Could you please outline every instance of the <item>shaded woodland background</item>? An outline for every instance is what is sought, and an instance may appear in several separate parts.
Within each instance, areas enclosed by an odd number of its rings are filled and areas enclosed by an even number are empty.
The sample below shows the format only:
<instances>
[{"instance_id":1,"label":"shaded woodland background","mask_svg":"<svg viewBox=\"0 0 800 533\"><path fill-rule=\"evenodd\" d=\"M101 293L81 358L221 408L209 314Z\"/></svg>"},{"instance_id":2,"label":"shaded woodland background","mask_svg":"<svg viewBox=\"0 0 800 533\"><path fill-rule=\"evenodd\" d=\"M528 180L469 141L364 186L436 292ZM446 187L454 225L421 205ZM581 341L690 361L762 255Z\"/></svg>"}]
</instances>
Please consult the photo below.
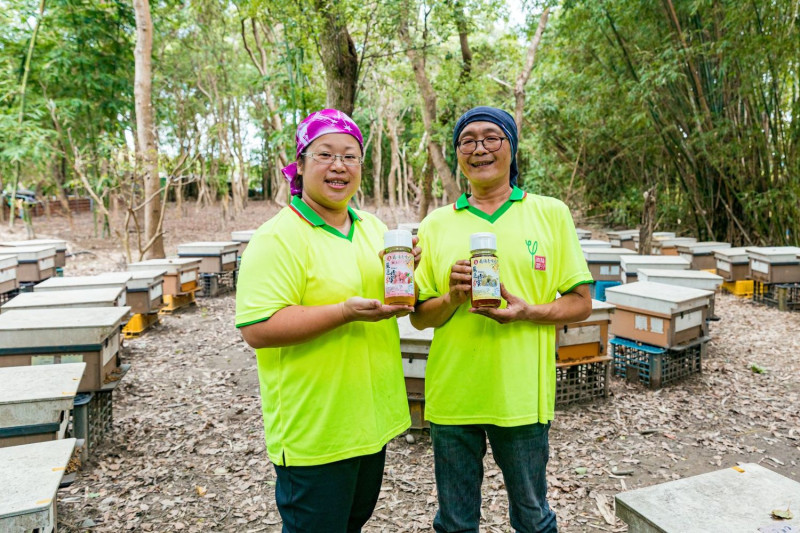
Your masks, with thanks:
<instances>
[{"instance_id":1,"label":"shaded woodland background","mask_svg":"<svg viewBox=\"0 0 800 533\"><path fill-rule=\"evenodd\" d=\"M419 217L465 190L466 182L457 172L449 135L458 116L473 105L493 105L517 114L521 135L519 162L524 189L561 198L588 224L629 228L641 223L645 190L656 194L656 229L673 229L703 239L745 244L797 244L800 231L800 9L799 0L632 0L536 2L508 5L504 0L357 1L169 0L0 0L0 189L28 189L66 204L69 195L91 196L103 230L122 239L128 252L157 253L164 202L220 204L225 217L234 217L252 201L287 202L288 189L278 170L293 158L295 124L313 110L330 105L349 112L361 127L367 144L359 206L413 208ZM137 121L136 101L144 86L134 82L149 64L152 106L139 107L139 119L153 113L153 125ZM151 226L144 239L128 242L130 230ZM126 212L123 223L108 214L117 208ZM141 46L152 36L151 53Z\"/></svg>"}]
</instances>

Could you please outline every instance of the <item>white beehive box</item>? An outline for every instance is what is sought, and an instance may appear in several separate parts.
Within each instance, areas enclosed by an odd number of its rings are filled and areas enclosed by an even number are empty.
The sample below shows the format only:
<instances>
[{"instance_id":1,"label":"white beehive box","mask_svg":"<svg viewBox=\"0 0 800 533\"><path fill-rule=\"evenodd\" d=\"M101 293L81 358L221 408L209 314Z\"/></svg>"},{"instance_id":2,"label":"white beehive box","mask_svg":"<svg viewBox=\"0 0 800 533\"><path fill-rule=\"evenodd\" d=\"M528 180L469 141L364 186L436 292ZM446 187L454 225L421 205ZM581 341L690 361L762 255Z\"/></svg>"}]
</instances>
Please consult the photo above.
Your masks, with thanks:
<instances>
[{"instance_id":1,"label":"white beehive box","mask_svg":"<svg viewBox=\"0 0 800 533\"><path fill-rule=\"evenodd\" d=\"M186 294L195 291L198 287L201 259L197 258L188 258L172 257L174 258L154 259L128 264L127 268L130 272L156 269L165 271L163 287L164 294L173 296Z\"/></svg>"},{"instance_id":2,"label":"white beehive box","mask_svg":"<svg viewBox=\"0 0 800 533\"><path fill-rule=\"evenodd\" d=\"M620 257L624 255L635 255L635 251L625 248L615 248L599 248L583 249L583 253L590 271L595 281L618 281L620 278Z\"/></svg>"},{"instance_id":3,"label":"white beehive box","mask_svg":"<svg viewBox=\"0 0 800 533\"><path fill-rule=\"evenodd\" d=\"M43 246L55 247L56 251L55 260L55 267L64 267L66 263L67 240L58 239L31 239L33 240L13 241L9 241L0 243L0 248L7 247L12 247ZM4 250L0 249L0 254L2 254Z\"/></svg>"},{"instance_id":4,"label":"white beehive box","mask_svg":"<svg viewBox=\"0 0 800 533\"><path fill-rule=\"evenodd\" d=\"M55 274L55 262L56 248L50 245L42 246L21 246L4 248L2 253L16 256L18 262L17 271L17 278L20 283L37 283L50 277Z\"/></svg>"},{"instance_id":5,"label":"white beehive box","mask_svg":"<svg viewBox=\"0 0 800 533\"><path fill-rule=\"evenodd\" d=\"M402 362L411 418L411 428L420 429L430 427L428 423L424 418L425 390L425 376L428 356L433 337L434 330L430 328L423 330L418 330L410 323L410 319L406 316L397 318L400 335L400 342Z\"/></svg>"},{"instance_id":6,"label":"white beehive box","mask_svg":"<svg viewBox=\"0 0 800 533\"><path fill-rule=\"evenodd\" d=\"M653 268L683 270L689 269L689 262L678 256L646 255L620 255L620 262L621 269L620 278L623 284L635 281L640 268Z\"/></svg>"},{"instance_id":7,"label":"white beehive box","mask_svg":"<svg viewBox=\"0 0 800 533\"><path fill-rule=\"evenodd\" d=\"M142 314L149 314L158 312L162 305L163 301L163 287L166 270L152 269L154 270L144 270L131 272L132 277L127 284L127 303L131 308L133 313Z\"/></svg>"},{"instance_id":8,"label":"white beehive box","mask_svg":"<svg viewBox=\"0 0 800 533\"><path fill-rule=\"evenodd\" d=\"M580 240L587 240L591 239L592 232L589 230L584 229L580 228L576 228L576 232L579 239Z\"/></svg>"},{"instance_id":9,"label":"white beehive box","mask_svg":"<svg viewBox=\"0 0 800 533\"><path fill-rule=\"evenodd\" d=\"M722 284L723 280L721 276L702 270L684 270L652 269L639 269L638 280L642 282L647 282L647 281L711 291L712 295L710 300L709 317L715 317L715 293Z\"/></svg>"},{"instance_id":10,"label":"white beehive box","mask_svg":"<svg viewBox=\"0 0 800 533\"><path fill-rule=\"evenodd\" d=\"M86 365L81 363L70 364L0 368L0 381L3 385L0 389L0 447L21 445L64 438L75 396Z\"/></svg>"},{"instance_id":11,"label":"white beehive box","mask_svg":"<svg viewBox=\"0 0 800 533\"><path fill-rule=\"evenodd\" d=\"M117 287L110 287L106 288L96 288L81 290L65 290L25 293L21 293L4 304L0 308L4 312L22 309L76 308L91 307L117 307L125 305L125 289Z\"/></svg>"},{"instance_id":12,"label":"white beehive box","mask_svg":"<svg viewBox=\"0 0 800 533\"><path fill-rule=\"evenodd\" d=\"M0 295L2 295L12 291L19 287L17 276L18 261L16 255L3 255L1 250L0 252Z\"/></svg>"},{"instance_id":13,"label":"white beehive box","mask_svg":"<svg viewBox=\"0 0 800 533\"><path fill-rule=\"evenodd\" d=\"M606 301L617 306L611 320L611 332L616 336L657 346L668 348L688 343L707 334L707 321L711 297L714 292L691 288L652 282L637 282L606 289Z\"/></svg>"},{"instance_id":14,"label":"white beehive box","mask_svg":"<svg viewBox=\"0 0 800 533\"><path fill-rule=\"evenodd\" d=\"M718 275L722 277L724 281L733 282L747 279L749 276L749 257L745 247L718 249L714 251L715 260L715 266Z\"/></svg>"},{"instance_id":15,"label":"white beehive box","mask_svg":"<svg viewBox=\"0 0 800 533\"><path fill-rule=\"evenodd\" d=\"M607 232L607 236L611 245L614 247L621 247L633 250L635 248L634 235L639 235L639 230L635 229L625 230L611 231Z\"/></svg>"},{"instance_id":16,"label":"white beehive box","mask_svg":"<svg viewBox=\"0 0 800 533\"><path fill-rule=\"evenodd\" d=\"M231 240L238 243L238 254L240 258L256 230L240 230L231 232Z\"/></svg>"},{"instance_id":17,"label":"white beehive box","mask_svg":"<svg viewBox=\"0 0 800 533\"><path fill-rule=\"evenodd\" d=\"M579 362L592 362L598 357L607 357L608 333L611 315L616 307L612 304L592 299L592 313L587 319L577 322L556 326L557 361L559 364Z\"/></svg>"},{"instance_id":18,"label":"white beehive box","mask_svg":"<svg viewBox=\"0 0 800 533\"><path fill-rule=\"evenodd\" d=\"M690 262L691 269L697 270L716 269L716 259L714 255L715 250L730 248L730 243L726 243L711 241L678 244L677 248L679 256Z\"/></svg>"},{"instance_id":19,"label":"white beehive box","mask_svg":"<svg viewBox=\"0 0 800 533\"><path fill-rule=\"evenodd\" d=\"M49 279L38 284L34 288L34 292L57 291L67 291L104 288L116 288L125 289L128 282L131 278L130 272L108 272L95 275L61 277Z\"/></svg>"},{"instance_id":20,"label":"white beehive box","mask_svg":"<svg viewBox=\"0 0 800 533\"><path fill-rule=\"evenodd\" d=\"M697 239L693 237L670 237L668 238L655 238L652 243L652 253L656 255L678 255L677 246L685 244L693 243L697 241Z\"/></svg>"},{"instance_id":21,"label":"white beehive box","mask_svg":"<svg viewBox=\"0 0 800 533\"><path fill-rule=\"evenodd\" d=\"M0 314L0 337L3 341L0 347L0 367L25 366L85 362L87 366L79 387L79 392L89 392L99 390L106 382L107 378L120 367L119 351L122 322L129 314L130 307L92 307L78 309L64 308L25 310L11 310Z\"/></svg>"},{"instance_id":22,"label":"white beehive box","mask_svg":"<svg viewBox=\"0 0 800 533\"><path fill-rule=\"evenodd\" d=\"M0 532L28 532L32 531L51 532L57 529L57 513L56 504L57 492L67 466L75 448L76 438L58 440L0 449L0 470L4 479L0 486Z\"/></svg>"},{"instance_id":23,"label":"white beehive box","mask_svg":"<svg viewBox=\"0 0 800 533\"><path fill-rule=\"evenodd\" d=\"M746 250L749 256L750 276L753 280L765 283L793 283L800 282L800 259L798 255L800 248L788 246L781 247L747 247Z\"/></svg>"},{"instance_id":24,"label":"white beehive box","mask_svg":"<svg viewBox=\"0 0 800 533\"><path fill-rule=\"evenodd\" d=\"M178 257L201 258L200 272L205 273L218 273L235 270L237 266L237 256L239 243L234 241L224 241L220 242L196 242L179 244L177 249Z\"/></svg>"},{"instance_id":25,"label":"white beehive box","mask_svg":"<svg viewBox=\"0 0 800 533\"><path fill-rule=\"evenodd\" d=\"M612 246L610 242L596 239L586 239L584 240L580 240L580 245L583 250L601 248L611 248Z\"/></svg>"}]
</instances>

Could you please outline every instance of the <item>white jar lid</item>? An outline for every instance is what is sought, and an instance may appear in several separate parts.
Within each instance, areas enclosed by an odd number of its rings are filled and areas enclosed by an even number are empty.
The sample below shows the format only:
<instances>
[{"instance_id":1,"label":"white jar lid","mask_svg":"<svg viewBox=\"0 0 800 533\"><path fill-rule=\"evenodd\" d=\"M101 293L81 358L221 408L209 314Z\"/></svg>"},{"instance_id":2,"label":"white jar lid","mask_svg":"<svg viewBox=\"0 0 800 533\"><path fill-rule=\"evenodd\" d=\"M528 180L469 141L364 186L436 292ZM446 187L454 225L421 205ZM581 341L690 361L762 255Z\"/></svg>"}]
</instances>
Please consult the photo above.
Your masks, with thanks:
<instances>
[{"instance_id":1,"label":"white jar lid","mask_svg":"<svg viewBox=\"0 0 800 533\"><path fill-rule=\"evenodd\" d=\"M390 230L384 233L384 238L385 248L402 247L411 249L413 247L412 242L412 235L410 231L402 229L395 230Z\"/></svg>"},{"instance_id":2,"label":"white jar lid","mask_svg":"<svg viewBox=\"0 0 800 533\"><path fill-rule=\"evenodd\" d=\"M486 232L475 233L470 236L470 247L471 251L488 249L491 250L496 250L496 236L494 233Z\"/></svg>"}]
</instances>

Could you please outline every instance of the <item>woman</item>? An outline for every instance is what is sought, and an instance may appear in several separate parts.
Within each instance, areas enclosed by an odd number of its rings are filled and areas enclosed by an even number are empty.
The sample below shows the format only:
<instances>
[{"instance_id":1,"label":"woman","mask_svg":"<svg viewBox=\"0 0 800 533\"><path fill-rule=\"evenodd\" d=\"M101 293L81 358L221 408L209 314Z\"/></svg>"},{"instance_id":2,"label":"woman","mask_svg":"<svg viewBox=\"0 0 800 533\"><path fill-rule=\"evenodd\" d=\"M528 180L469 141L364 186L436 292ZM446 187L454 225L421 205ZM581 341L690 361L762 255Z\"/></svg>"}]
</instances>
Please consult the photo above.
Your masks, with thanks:
<instances>
[{"instance_id":1,"label":"woman","mask_svg":"<svg viewBox=\"0 0 800 533\"><path fill-rule=\"evenodd\" d=\"M358 532L370 516L377 501L383 473L386 443L410 426L395 316L413 311L413 307L383 304L383 266L379 256L386 226L375 217L347 206L360 184L364 142L360 130L345 113L326 108L307 117L297 128L296 162L282 170L291 183L292 203L256 231L243 255L237 289L236 324L248 344L256 349L267 450L277 472L276 499L285 532Z\"/></svg>"}]
</instances>

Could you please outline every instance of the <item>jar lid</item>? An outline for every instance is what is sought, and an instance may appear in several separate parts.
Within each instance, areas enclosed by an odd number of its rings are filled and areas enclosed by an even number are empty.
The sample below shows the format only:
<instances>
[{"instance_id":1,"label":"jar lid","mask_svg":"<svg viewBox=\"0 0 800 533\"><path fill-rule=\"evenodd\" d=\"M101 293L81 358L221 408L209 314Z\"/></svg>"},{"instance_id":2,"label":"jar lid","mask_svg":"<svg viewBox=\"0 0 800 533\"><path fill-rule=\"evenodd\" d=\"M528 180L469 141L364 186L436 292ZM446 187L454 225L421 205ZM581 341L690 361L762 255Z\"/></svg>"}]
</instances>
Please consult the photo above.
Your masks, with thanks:
<instances>
[{"instance_id":1,"label":"jar lid","mask_svg":"<svg viewBox=\"0 0 800 533\"><path fill-rule=\"evenodd\" d=\"M412 235L410 231L402 229L395 230L390 230L384 233L384 238L385 248L402 247L411 249L413 247L412 240Z\"/></svg>"},{"instance_id":2,"label":"jar lid","mask_svg":"<svg viewBox=\"0 0 800 533\"><path fill-rule=\"evenodd\" d=\"M496 250L496 236L494 233L486 232L475 233L470 236L470 247L471 251L488 249L491 250Z\"/></svg>"}]
</instances>

